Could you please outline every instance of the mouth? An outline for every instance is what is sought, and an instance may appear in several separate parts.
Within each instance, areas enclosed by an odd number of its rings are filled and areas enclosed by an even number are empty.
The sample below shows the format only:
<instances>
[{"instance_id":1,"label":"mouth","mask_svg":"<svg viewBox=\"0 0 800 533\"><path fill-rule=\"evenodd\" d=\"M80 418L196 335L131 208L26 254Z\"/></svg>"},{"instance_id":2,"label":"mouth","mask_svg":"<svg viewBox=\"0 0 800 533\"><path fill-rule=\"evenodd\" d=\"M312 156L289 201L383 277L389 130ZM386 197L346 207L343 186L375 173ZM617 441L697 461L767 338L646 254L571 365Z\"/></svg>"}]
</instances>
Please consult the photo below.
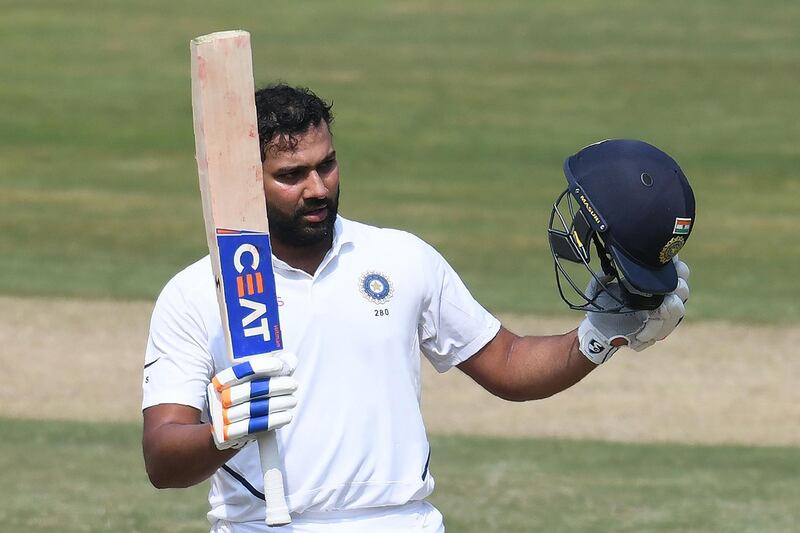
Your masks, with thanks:
<instances>
[{"instance_id":1,"label":"mouth","mask_svg":"<svg viewBox=\"0 0 800 533\"><path fill-rule=\"evenodd\" d=\"M328 216L328 210L327 206L323 206L323 207L307 212L302 215L305 220L312 223L318 223L324 221Z\"/></svg>"}]
</instances>

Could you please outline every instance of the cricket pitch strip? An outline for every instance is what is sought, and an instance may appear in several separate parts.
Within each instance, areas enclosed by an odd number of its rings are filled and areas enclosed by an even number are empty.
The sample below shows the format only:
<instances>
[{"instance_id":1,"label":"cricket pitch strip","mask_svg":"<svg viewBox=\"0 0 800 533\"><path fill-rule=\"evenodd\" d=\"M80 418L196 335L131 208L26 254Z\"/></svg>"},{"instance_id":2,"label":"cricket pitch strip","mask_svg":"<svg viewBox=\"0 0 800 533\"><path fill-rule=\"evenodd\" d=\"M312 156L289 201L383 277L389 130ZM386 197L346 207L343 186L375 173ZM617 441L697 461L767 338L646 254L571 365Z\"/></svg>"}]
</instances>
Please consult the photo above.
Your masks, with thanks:
<instances>
[{"instance_id":1,"label":"cricket pitch strip","mask_svg":"<svg viewBox=\"0 0 800 533\"><path fill-rule=\"evenodd\" d=\"M427 429L432 433L533 437L581 438L633 442L668 442L800 446L800 390L800 359L791 355L800 343L800 327L715 322L691 323L691 311L687 320L671 338L641 353L621 349L612 360L571 389L544 401L517 404L495 399L455 369L440 376L423 360L423 407ZM143 356L152 303L0 297L0 343L9 380L0 391L4 417L94 421L139 421ZM506 315L499 317L514 333L559 334L577 325L578 314L572 319ZM32 387L37 391L37 402L29 401Z\"/></svg>"}]
</instances>

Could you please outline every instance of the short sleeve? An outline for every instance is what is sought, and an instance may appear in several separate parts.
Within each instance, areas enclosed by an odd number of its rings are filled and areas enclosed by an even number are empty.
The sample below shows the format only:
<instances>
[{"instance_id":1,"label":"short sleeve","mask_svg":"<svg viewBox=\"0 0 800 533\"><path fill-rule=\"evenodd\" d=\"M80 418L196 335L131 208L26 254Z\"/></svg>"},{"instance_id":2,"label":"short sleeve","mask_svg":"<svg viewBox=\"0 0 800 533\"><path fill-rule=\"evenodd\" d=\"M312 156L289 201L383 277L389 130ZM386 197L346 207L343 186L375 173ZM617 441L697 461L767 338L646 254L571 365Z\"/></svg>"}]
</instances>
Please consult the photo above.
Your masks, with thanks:
<instances>
[{"instance_id":1,"label":"short sleeve","mask_svg":"<svg viewBox=\"0 0 800 533\"><path fill-rule=\"evenodd\" d=\"M172 403L190 406L203 411L206 403L206 388L213 375L213 357L209 351L208 332L203 320L199 302L191 302L173 279L164 289L156 302L152 317L146 350L143 377L143 398L142 409L159 404Z\"/></svg>"},{"instance_id":2,"label":"short sleeve","mask_svg":"<svg viewBox=\"0 0 800 533\"><path fill-rule=\"evenodd\" d=\"M500 328L500 322L475 300L459 276L439 253L425 243L423 264L425 269L426 291L418 331L422 352L440 373L466 360L477 352L496 336Z\"/></svg>"}]
</instances>

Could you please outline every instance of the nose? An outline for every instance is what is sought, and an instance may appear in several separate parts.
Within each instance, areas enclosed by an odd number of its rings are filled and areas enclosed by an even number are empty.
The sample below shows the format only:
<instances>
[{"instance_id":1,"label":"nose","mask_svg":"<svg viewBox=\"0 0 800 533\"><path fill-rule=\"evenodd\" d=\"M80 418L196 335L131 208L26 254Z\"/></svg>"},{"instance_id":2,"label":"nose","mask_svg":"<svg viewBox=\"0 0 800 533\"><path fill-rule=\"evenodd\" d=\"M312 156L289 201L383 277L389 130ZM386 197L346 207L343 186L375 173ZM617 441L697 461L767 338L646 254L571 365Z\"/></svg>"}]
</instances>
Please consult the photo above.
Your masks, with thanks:
<instances>
[{"instance_id":1,"label":"nose","mask_svg":"<svg viewBox=\"0 0 800 533\"><path fill-rule=\"evenodd\" d=\"M327 197L329 191L320 174L315 170L311 170L307 176L306 185L304 193L305 198L309 199L312 198L323 198Z\"/></svg>"}]
</instances>

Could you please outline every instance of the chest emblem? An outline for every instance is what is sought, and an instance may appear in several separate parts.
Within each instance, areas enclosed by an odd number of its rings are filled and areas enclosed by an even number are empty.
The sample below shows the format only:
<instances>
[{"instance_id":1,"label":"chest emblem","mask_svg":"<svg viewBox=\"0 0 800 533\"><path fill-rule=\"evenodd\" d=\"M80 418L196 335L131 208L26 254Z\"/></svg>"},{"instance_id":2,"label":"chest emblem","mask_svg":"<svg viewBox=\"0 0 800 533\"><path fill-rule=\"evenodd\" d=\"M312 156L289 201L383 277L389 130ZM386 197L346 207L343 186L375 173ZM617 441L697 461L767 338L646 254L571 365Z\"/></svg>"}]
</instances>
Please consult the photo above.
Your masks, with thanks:
<instances>
[{"instance_id":1,"label":"chest emblem","mask_svg":"<svg viewBox=\"0 0 800 533\"><path fill-rule=\"evenodd\" d=\"M370 271L362 274L359 281L359 286L361 294L368 300L376 304L383 304L389 301L393 295L394 291L394 287L386 276L381 273Z\"/></svg>"}]
</instances>

